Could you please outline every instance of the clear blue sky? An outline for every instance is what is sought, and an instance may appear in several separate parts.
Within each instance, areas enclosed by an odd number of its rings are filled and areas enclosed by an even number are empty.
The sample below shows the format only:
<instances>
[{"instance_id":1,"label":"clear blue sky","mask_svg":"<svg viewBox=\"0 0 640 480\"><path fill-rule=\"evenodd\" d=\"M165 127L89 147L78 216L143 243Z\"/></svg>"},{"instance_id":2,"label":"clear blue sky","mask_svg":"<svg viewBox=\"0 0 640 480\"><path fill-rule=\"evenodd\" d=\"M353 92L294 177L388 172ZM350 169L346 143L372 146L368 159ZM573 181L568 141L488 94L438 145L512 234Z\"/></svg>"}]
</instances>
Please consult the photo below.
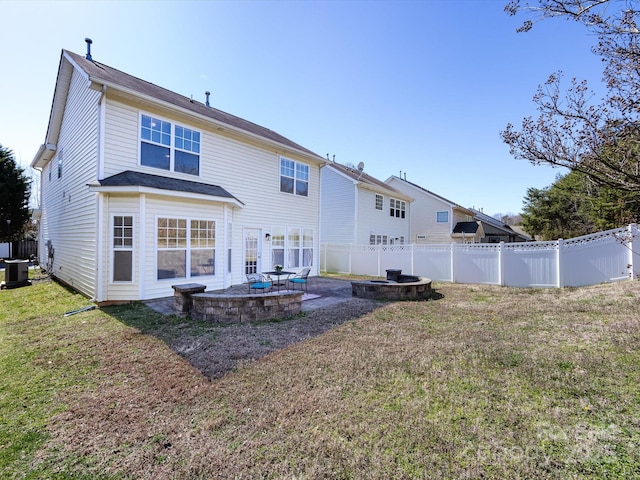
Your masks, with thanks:
<instances>
[{"instance_id":1,"label":"clear blue sky","mask_svg":"<svg viewBox=\"0 0 640 480\"><path fill-rule=\"evenodd\" d=\"M61 49L85 54L85 37L93 38L93 59L174 91L204 102L204 91L210 90L212 106L272 129L324 157L327 153L341 163L364 163L366 172L382 180L401 173L409 180L466 207L482 208L485 213L519 213L527 187L544 188L562 171L513 159L498 134L510 122L519 126L523 117L537 113L531 97L552 71L564 70L566 81L575 76L600 89L602 63L589 49L596 41L585 29L563 19L541 22L529 33L515 33L525 16L510 17L502 10L507 0L335 1L94 1L49 2L0 0L2 24L0 94L0 144L13 150L20 164L28 166L45 137Z\"/></svg>"}]
</instances>

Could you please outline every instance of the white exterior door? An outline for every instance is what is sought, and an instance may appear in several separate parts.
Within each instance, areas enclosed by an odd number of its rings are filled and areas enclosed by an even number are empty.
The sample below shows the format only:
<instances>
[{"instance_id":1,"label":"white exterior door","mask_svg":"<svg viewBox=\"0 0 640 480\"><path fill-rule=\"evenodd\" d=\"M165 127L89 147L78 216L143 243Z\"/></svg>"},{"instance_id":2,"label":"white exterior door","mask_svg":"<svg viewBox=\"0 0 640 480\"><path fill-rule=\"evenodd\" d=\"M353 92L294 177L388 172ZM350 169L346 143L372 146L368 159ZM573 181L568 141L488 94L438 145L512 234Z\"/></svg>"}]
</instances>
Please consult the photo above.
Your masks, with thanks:
<instances>
[{"instance_id":1,"label":"white exterior door","mask_svg":"<svg viewBox=\"0 0 640 480\"><path fill-rule=\"evenodd\" d=\"M260 240L261 236L261 231L258 229L245 229L244 234L244 274L259 273L259 269L261 264L261 244Z\"/></svg>"}]
</instances>

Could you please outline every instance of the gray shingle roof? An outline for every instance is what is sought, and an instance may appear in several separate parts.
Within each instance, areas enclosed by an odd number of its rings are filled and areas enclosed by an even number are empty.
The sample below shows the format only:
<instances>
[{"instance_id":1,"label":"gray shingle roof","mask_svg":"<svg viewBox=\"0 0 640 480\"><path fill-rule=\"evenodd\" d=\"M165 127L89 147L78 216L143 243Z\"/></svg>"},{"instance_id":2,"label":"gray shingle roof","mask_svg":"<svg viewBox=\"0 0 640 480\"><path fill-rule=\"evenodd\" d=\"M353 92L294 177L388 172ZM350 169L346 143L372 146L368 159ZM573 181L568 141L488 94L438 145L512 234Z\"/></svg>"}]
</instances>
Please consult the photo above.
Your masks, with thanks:
<instances>
[{"instance_id":1,"label":"gray shingle roof","mask_svg":"<svg viewBox=\"0 0 640 480\"><path fill-rule=\"evenodd\" d=\"M98 181L99 186L109 186L114 187L127 186L138 186L165 190L185 192L239 200L220 186L185 180L131 171L125 171Z\"/></svg>"},{"instance_id":2,"label":"gray shingle roof","mask_svg":"<svg viewBox=\"0 0 640 480\"><path fill-rule=\"evenodd\" d=\"M324 160L322 157L279 134L271 130L230 114L191 99L128 74L96 61L91 61L82 56L67 50L62 51L89 75L90 79L99 83L106 83L139 93L184 109L241 130L278 143L316 157L320 160Z\"/></svg>"},{"instance_id":3,"label":"gray shingle roof","mask_svg":"<svg viewBox=\"0 0 640 480\"><path fill-rule=\"evenodd\" d=\"M388 191L397 193L400 196L405 196L407 195L388 184L368 174L361 170L357 169L341 164L333 162L328 165L352 179L362 183L374 186Z\"/></svg>"}]
</instances>

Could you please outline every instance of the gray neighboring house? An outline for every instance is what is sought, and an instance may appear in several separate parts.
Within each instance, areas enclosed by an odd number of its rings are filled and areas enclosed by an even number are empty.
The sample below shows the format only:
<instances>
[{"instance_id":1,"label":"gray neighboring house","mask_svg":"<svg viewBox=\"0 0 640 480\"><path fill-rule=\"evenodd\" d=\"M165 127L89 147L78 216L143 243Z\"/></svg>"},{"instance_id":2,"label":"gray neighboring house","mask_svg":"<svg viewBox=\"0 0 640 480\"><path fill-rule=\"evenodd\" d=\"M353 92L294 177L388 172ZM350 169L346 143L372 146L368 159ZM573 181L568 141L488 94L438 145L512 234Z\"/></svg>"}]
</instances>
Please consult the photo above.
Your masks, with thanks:
<instances>
[{"instance_id":1,"label":"gray neighboring house","mask_svg":"<svg viewBox=\"0 0 640 480\"><path fill-rule=\"evenodd\" d=\"M515 231L512 227L497 219L477 210L473 209L475 220L481 224L485 235L481 242L482 243L498 243L503 242L507 243L520 242L528 242L532 239L523 234Z\"/></svg>"}]
</instances>

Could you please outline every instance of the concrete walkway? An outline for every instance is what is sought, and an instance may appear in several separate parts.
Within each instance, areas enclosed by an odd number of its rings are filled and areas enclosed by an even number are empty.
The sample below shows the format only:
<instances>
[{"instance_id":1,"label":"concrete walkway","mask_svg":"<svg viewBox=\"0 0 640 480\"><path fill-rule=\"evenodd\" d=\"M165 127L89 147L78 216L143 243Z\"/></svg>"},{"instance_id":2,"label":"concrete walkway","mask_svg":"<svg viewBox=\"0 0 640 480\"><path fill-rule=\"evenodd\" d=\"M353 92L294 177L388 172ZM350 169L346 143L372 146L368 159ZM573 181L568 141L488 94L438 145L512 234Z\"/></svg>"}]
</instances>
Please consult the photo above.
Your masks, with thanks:
<instances>
[{"instance_id":1,"label":"concrete walkway","mask_svg":"<svg viewBox=\"0 0 640 480\"><path fill-rule=\"evenodd\" d=\"M351 290L351 282L346 280L333 279L324 277L309 277L308 282L308 295L303 295L302 311L306 312L340 303L352 299ZM173 296L150 300L143 302L152 309L164 315L172 315L176 313L173 307L174 303ZM229 295L247 295L249 292L246 284L234 285L224 290L209 291L206 293L223 293Z\"/></svg>"}]
</instances>

